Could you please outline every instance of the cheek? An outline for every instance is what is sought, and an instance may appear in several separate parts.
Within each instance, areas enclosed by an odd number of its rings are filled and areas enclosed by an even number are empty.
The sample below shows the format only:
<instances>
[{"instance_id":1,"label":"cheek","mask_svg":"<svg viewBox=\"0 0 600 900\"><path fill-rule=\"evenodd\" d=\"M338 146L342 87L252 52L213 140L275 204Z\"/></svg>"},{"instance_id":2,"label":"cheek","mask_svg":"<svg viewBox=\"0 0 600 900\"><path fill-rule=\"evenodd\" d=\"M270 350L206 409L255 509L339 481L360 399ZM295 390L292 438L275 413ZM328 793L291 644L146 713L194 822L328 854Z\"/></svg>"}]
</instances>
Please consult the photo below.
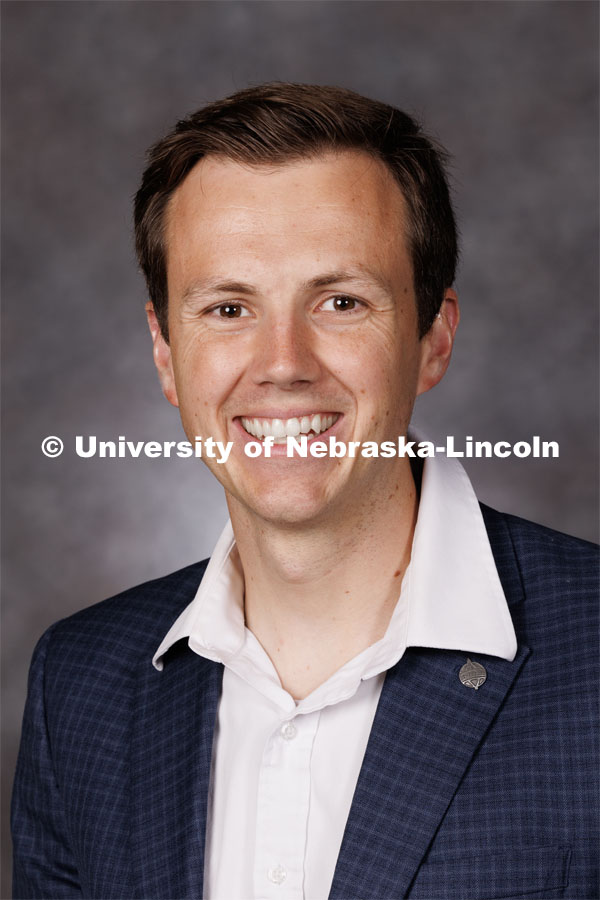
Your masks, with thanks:
<instances>
[{"instance_id":1,"label":"cheek","mask_svg":"<svg viewBox=\"0 0 600 900\"><path fill-rule=\"evenodd\" d=\"M359 403L367 397L372 407L396 407L400 404L403 408L414 401L419 373L419 356L418 349L411 345L403 346L389 342L385 345L374 345L364 342L339 358L337 368L341 380L346 380L347 384L352 386Z\"/></svg>"},{"instance_id":2,"label":"cheek","mask_svg":"<svg viewBox=\"0 0 600 900\"><path fill-rule=\"evenodd\" d=\"M363 395L358 397L358 416L359 428L368 430L368 440L395 440L397 436L405 433L411 418L416 395L416 374L412 367L408 369L399 366L394 368L382 367L372 371Z\"/></svg>"},{"instance_id":3,"label":"cheek","mask_svg":"<svg viewBox=\"0 0 600 900\"><path fill-rule=\"evenodd\" d=\"M191 337L176 344L174 355L174 372L182 419L189 422L205 421L209 417L214 417L227 398L239 376L239 355L233 354L222 344L202 340L198 338Z\"/></svg>"}]
</instances>

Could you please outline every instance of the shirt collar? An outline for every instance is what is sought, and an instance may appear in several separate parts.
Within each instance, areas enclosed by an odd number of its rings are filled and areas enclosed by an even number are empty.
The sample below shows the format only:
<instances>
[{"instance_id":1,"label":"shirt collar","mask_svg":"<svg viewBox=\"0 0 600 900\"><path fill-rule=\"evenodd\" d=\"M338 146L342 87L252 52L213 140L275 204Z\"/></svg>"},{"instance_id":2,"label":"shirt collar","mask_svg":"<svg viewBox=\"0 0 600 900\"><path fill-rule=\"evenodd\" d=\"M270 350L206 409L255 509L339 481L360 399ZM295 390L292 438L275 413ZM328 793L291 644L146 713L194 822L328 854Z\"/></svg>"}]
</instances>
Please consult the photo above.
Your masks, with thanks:
<instances>
[{"instance_id":1,"label":"shirt collar","mask_svg":"<svg viewBox=\"0 0 600 900\"><path fill-rule=\"evenodd\" d=\"M413 542L408 576L410 581L407 645L477 652L512 660L516 654L517 642L513 624L498 573L478 500L465 470L457 460L437 455L425 460L418 515ZM411 437L424 441L421 435L413 431Z\"/></svg>"},{"instance_id":2,"label":"shirt collar","mask_svg":"<svg viewBox=\"0 0 600 900\"><path fill-rule=\"evenodd\" d=\"M516 636L493 556L479 504L466 472L456 460L436 456L425 459L418 514L409 565L402 583L401 594L384 637L343 667L346 685L356 681L352 694L360 681L386 670L398 661L409 645L487 654L513 660L517 647ZM244 578L232 528L229 521L217 543L194 599L174 623L154 655L153 665L162 670L162 657L179 639L188 638L191 649L203 656L226 665L235 664L242 677L248 672L247 650L256 651L256 641L244 624L243 600ZM321 700L319 707L340 699L339 684L331 684L338 673L309 696ZM273 667L266 662L262 674L275 687L277 677ZM410 439L423 440L423 436L411 429Z\"/></svg>"},{"instance_id":3,"label":"shirt collar","mask_svg":"<svg viewBox=\"0 0 600 900\"><path fill-rule=\"evenodd\" d=\"M157 669L162 670L162 656L181 638L190 638L190 646L197 644L202 647L203 655L220 662L236 655L243 645L245 624L243 607L244 579L231 523L228 521L216 544L194 599L183 611L170 629L153 657L153 663Z\"/></svg>"}]
</instances>

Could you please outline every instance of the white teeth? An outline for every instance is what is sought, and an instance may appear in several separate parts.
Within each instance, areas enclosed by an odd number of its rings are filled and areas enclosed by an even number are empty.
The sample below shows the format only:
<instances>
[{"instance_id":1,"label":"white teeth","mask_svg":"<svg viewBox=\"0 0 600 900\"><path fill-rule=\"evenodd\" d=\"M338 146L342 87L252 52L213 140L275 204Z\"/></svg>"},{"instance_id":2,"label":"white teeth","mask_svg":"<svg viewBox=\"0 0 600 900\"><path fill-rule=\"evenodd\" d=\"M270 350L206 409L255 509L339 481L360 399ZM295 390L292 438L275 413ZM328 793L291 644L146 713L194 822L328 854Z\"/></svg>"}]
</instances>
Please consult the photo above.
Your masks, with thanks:
<instances>
[{"instance_id":1,"label":"white teeth","mask_svg":"<svg viewBox=\"0 0 600 900\"><path fill-rule=\"evenodd\" d=\"M276 419L267 419L261 420L256 418L252 419L241 417L241 422L246 432L259 439L268 436L274 437L276 443L285 443L287 436L297 437L300 433L307 434L311 431L318 434L330 428L339 416L335 414L326 415L316 414L312 416L304 416L300 418L294 417L286 420Z\"/></svg>"}]
</instances>

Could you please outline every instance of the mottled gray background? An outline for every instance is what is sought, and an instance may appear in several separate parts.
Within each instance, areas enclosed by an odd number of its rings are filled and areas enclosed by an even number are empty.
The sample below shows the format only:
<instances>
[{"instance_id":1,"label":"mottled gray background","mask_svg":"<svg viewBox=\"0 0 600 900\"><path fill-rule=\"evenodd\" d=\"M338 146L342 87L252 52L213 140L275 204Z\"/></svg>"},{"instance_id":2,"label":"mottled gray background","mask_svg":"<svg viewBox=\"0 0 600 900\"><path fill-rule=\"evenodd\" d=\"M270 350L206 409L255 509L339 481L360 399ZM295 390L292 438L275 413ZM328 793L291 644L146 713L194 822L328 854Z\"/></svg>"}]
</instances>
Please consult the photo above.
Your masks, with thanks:
<instances>
[{"instance_id":1,"label":"mottled gray background","mask_svg":"<svg viewBox=\"0 0 600 900\"><path fill-rule=\"evenodd\" d=\"M4 807L8 802L29 660L35 641L52 621L129 586L206 556L226 516L221 494L200 463L184 460L81 460L70 450L54 461L41 455L41 439L55 433L71 446L76 434L165 440L183 436L176 413L162 398L153 366L143 313L144 289L133 260L129 209L147 146L185 113L248 84L273 79L341 84L416 112L453 152L456 201L463 233L463 261L458 282L463 314L453 365L443 385L419 402L414 420L436 435L517 440L536 434L561 442L558 460L484 460L467 464L482 500L589 539L597 533L597 197L598 5L585 2L3 2L4 405L4 565L3 569ZM8 864L4 865L2 897L9 897Z\"/></svg>"}]
</instances>

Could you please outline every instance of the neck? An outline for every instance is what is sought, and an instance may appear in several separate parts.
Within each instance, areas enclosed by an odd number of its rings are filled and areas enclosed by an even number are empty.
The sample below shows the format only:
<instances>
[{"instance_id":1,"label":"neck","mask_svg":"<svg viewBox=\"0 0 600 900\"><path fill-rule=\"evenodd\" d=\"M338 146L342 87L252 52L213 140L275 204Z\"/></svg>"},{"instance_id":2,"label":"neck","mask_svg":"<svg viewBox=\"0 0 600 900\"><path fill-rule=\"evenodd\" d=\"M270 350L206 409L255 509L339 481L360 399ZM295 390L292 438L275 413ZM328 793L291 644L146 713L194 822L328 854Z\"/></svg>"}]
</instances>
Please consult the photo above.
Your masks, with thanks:
<instances>
[{"instance_id":1,"label":"neck","mask_svg":"<svg viewBox=\"0 0 600 900\"><path fill-rule=\"evenodd\" d=\"M260 520L229 495L228 503L245 579L245 623L260 642L276 668L283 687L297 699L305 697L348 661L384 636L400 593L401 581L409 561L417 510L417 493L407 460L406 465L386 479L385 497L375 500L372 494L343 515L338 514L320 522L286 527Z\"/></svg>"}]
</instances>

